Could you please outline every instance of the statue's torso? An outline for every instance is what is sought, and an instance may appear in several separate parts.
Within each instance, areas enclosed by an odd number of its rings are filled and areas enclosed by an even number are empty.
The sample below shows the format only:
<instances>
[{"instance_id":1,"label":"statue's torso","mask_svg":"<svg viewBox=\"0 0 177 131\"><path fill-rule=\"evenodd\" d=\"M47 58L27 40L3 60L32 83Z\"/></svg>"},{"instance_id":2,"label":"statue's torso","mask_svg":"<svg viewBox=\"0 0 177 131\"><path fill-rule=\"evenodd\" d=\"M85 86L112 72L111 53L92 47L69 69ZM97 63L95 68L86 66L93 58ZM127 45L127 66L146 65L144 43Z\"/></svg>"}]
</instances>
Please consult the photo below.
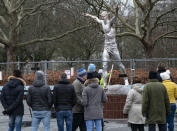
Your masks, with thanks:
<instances>
[{"instance_id":1,"label":"statue's torso","mask_svg":"<svg viewBox=\"0 0 177 131\"><path fill-rule=\"evenodd\" d=\"M106 21L108 22L103 22L102 27L103 25L103 30L105 34L104 33L105 37L105 47L108 48L117 48L117 46L115 36L116 32L114 27L110 26L110 21Z\"/></svg>"}]
</instances>

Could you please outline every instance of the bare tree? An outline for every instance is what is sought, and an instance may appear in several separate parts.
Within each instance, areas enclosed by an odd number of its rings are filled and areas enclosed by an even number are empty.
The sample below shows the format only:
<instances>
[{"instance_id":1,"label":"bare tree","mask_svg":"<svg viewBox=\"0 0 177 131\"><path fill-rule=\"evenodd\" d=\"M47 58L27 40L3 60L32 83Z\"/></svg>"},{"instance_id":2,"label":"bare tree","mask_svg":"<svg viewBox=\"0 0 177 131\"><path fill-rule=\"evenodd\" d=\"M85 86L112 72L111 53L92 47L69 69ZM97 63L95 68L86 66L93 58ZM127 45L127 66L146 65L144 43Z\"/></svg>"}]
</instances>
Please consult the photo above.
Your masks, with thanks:
<instances>
[{"instance_id":1,"label":"bare tree","mask_svg":"<svg viewBox=\"0 0 177 131\"><path fill-rule=\"evenodd\" d=\"M133 0L133 5L134 3L133 9L134 13L132 15L132 12L128 12L128 10L124 8L125 10L124 14L128 14L126 13L127 11L129 15L124 15L121 13L119 13L118 18L120 21L118 28L123 28L123 30L117 34L117 37L132 36L139 40L142 44L145 52L145 56L149 58L152 57L152 53L155 46L160 39L167 38L176 38L175 32L176 33L177 32L177 28L168 28L168 29L163 26L163 27L160 25L175 24L176 24L177 21L175 20L163 19L170 14L174 15L177 10L177 6L165 8L163 8L159 5L165 5L170 3L172 1L156 0ZM107 10L113 13L114 13L114 11L109 1L103 0L97 0L93 1L85 0L86 3L90 5L90 6L99 17L98 11L100 6L102 10ZM133 22L129 20L132 19L133 16ZM119 1L118 4L121 4L121 1ZM121 6L126 6L122 4Z\"/></svg>"},{"instance_id":2,"label":"bare tree","mask_svg":"<svg viewBox=\"0 0 177 131\"><path fill-rule=\"evenodd\" d=\"M79 26L74 29L70 30L60 34L56 34L55 36L51 37L35 38L31 40L27 40L21 41L21 39L19 39L19 34L23 27L22 25L26 25L23 23L28 20L31 16L34 16L39 14L47 10L52 7L54 7L64 1L60 0L55 0L51 1L45 0L41 0L40 2L36 3L34 1L20 0L0 0L0 7L2 11L0 14L0 46L6 49L7 55L7 62L16 61L16 51L18 47L27 46L25 45L35 44L39 42L51 41L56 40L62 38L67 35L74 32L82 29L88 27L88 25L84 26Z\"/></svg>"}]
</instances>

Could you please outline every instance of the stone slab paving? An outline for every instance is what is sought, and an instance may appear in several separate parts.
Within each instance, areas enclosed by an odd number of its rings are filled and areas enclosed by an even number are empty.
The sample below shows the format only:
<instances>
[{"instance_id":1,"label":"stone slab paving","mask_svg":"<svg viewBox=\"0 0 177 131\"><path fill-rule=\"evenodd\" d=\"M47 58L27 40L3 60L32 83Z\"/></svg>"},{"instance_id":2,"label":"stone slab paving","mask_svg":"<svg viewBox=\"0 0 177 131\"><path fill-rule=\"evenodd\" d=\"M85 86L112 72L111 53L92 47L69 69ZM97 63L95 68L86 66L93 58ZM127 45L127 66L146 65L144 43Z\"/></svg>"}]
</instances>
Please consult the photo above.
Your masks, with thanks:
<instances>
[{"instance_id":1,"label":"stone slab paving","mask_svg":"<svg viewBox=\"0 0 177 131\"><path fill-rule=\"evenodd\" d=\"M104 131L130 131L130 129L127 125L127 120L125 119L123 120L105 120L105 124ZM3 109L1 103L0 104L0 131L7 131L8 129L8 116L4 116L2 113ZM30 122L31 121L31 117L30 113L29 108L26 104L26 101L24 101L25 107L25 114L23 118L23 122L24 121ZM51 131L58 131L57 126L57 124L56 119L51 119ZM31 126L27 126L29 127L22 127L22 131L31 131ZM177 115L175 118L175 131L177 131ZM42 122L39 127L39 131L43 131L43 127ZM147 128L148 127L145 127L145 131L148 131ZM76 130L79 131L79 130L80 129Z\"/></svg>"}]
</instances>

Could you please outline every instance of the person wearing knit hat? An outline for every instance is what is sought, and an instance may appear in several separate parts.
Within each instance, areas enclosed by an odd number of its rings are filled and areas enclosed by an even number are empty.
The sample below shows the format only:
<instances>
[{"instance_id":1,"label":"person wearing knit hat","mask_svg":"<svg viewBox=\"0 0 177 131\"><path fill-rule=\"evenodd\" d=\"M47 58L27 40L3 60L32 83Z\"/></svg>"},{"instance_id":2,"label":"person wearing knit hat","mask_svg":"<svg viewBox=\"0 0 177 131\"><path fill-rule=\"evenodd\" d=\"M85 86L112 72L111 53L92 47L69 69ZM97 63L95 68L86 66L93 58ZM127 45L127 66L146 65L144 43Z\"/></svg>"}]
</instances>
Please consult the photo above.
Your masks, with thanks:
<instances>
[{"instance_id":1,"label":"person wearing knit hat","mask_svg":"<svg viewBox=\"0 0 177 131\"><path fill-rule=\"evenodd\" d=\"M170 78L170 71L168 70L164 71L166 72L160 73L160 76L164 82L164 80L169 80Z\"/></svg>"},{"instance_id":2,"label":"person wearing knit hat","mask_svg":"<svg viewBox=\"0 0 177 131\"><path fill-rule=\"evenodd\" d=\"M160 82L162 82L163 81L160 75L161 73L166 72L167 68L167 65L164 63L159 63L157 67L157 77ZM173 78L170 74L170 78L172 82L174 82Z\"/></svg>"},{"instance_id":3,"label":"person wearing knit hat","mask_svg":"<svg viewBox=\"0 0 177 131\"><path fill-rule=\"evenodd\" d=\"M101 76L96 70L96 68L95 64L91 64L93 63L89 64L88 69L88 74L90 72L94 73L92 74L95 78L99 78L97 79L101 80ZM87 78L88 80L88 75Z\"/></svg>"},{"instance_id":4,"label":"person wearing knit hat","mask_svg":"<svg viewBox=\"0 0 177 131\"><path fill-rule=\"evenodd\" d=\"M170 102L171 112L170 110L170 115L167 116L167 121L166 119L168 127L169 131L174 131L174 119L176 108L176 104L177 92L177 88L176 83L172 82L170 78L170 71L168 70L164 71L166 72L160 73L160 77L162 78L162 82L163 84L166 88Z\"/></svg>"},{"instance_id":5,"label":"person wearing knit hat","mask_svg":"<svg viewBox=\"0 0 177 131\"><path fill-rule=\"evenodd\" d=\"M170 105L168 96L167 91L165 87L162 83L158 81L157 76L157 72L153 71L150 71L149 74L149 82L145 84L143 91L142 100L142 113L145 118L146 116L146 123L147 123L149 127L149 131L155 131L156 127L156 124L158 124L159 131L166 131L166 115L169 115L170 113Z\"/></svg>"},{"instance_id":6,"label":"person wearing knit hat","mask_svg":"<svg viewBox=\"0 0 177 131\"><path fill-rule=\"evenodd\" d=\"M91 64L93 63L89 64L88 69L89 72L95 72L96 71L96 67L95 64Z\"/></svg>"},{"instance_id":7,"label":"person wearing knit hat","mask_svg":"<svg viewBox=\"0 0 177 131\"><path fill-rule=\"evenodd\" d=\"M82 68L78 70L77 78L78 79L74 80L73 84L75 91L77 99L76 103L72 109L73 115L72 131L76 131L79 126L80 130L81 131L86 131L86 126L84 118L84 107L82 105L83 100L82 98L82 94L84 87L85 89L84 83L87 78L87 73L85 69Z\"/></svg>"},{"instance_id":8,"label":"person wearing knit hat","mask_svg":"<svg viewBox=\"0 0 177 131\"><path fill-rule=\"evenodd\" d=\"M82 68L78 70L78 76L81 77L88 75L87 74L86 70Z\"/></svg>"}]
</instances>

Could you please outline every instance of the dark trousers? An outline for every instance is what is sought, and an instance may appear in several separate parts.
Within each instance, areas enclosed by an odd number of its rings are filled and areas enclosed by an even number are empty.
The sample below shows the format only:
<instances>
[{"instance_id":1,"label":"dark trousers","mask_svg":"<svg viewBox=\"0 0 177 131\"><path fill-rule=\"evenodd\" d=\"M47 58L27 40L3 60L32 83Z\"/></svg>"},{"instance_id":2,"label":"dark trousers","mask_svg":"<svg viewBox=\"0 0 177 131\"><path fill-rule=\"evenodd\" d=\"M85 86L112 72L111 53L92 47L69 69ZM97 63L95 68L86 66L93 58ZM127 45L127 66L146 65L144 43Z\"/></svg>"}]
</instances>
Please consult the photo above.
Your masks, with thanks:
<instances>
[{"instance_id":1,"label":"dark trousers","mask_svg":"<svg viewBox=\"0 0 177 131\"><path fill-rule=\"evenodd\" d=\"M159 131L166 131L166 124L158 124ZM149 124L149 131L156 131L156 124Z\"/></svg>"},{"instance_id":2,"label":"dark trousers","mask_svg":"<svg viewBox=\"0 0 177 131\"><path fill-rule=\"evenodd\" d=\"M102 131L104 131L104 119L101 119Z\"/></svg>"},{"instance_id":3,"label":"dark trousers","mask_svg":"<svg viewBox=\"0 0 177 131\"><path fill-rule=\"evenodd\" d=\"M72 127L72 131L76 131L76 130L79 126L80 130L81 131L86 131L86 124L84 118L84 113L73 113L73 120Z\"/></svg>"},{"instance_id":4,"label":"dark trousers","mask_svg":"<svg viewBox=\"0 0 177 131\"><path fill-rule=\"evenodd\" d=\"M130 124L131 128L132 131L144 131L144 124Z\"/></svg>"}]
</instances>

